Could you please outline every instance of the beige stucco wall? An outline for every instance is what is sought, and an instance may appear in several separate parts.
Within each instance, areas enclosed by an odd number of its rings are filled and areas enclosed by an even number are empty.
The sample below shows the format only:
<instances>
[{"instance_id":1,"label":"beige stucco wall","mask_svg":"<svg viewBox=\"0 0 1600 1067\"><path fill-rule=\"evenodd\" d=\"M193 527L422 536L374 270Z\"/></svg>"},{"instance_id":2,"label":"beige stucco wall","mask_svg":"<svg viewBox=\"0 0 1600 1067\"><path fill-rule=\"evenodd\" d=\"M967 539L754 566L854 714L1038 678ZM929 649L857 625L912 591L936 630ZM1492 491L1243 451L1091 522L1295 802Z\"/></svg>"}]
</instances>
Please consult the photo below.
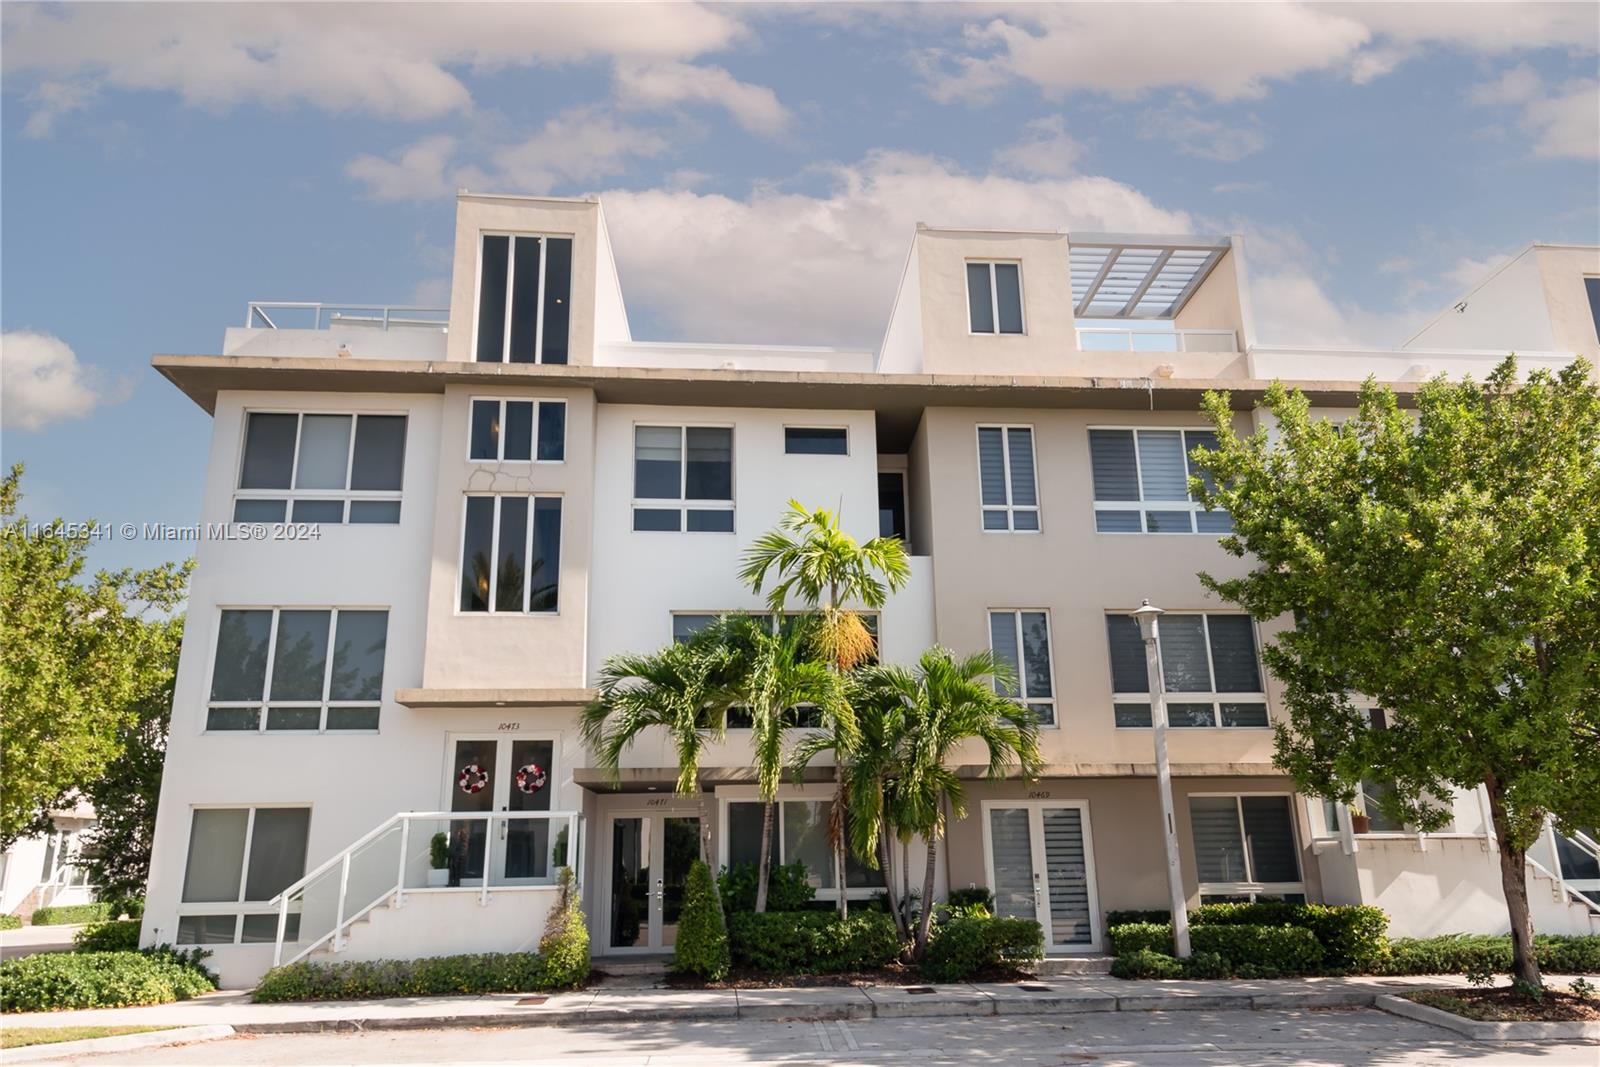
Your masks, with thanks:
<instances>
[{"instance_id":1,"label":"beige stucco wall","mask_svg":"<svg viewBox=\"0 0 1600 1067\"><path fill-rule=\"evenodd\" d=\"M1236 261L1236 253L1231 250L1224 254L1199 288L1195 291L1173 321L1177 329L1230 330L1235 334L1235 345L1242 353L1247 343ZM1237 366L1229 368L1238 376L1246 376L1242 359Z\"/></svg>"},{"instance_id":2,"label":"beige stucco wall","mask_svg":"<svg viewBox=\"0 0 1600 1067\"><path fill-rule=\"evenodd\" d=\"M1572 247L1538 246L1536 250L1539 269L1550 314L1552 332L1558 350L1582 354L1593 363L1600 362L1600 338L1585 288L1585 277L1600 277L1600 247Z\"/></svg>"}]
</instances>

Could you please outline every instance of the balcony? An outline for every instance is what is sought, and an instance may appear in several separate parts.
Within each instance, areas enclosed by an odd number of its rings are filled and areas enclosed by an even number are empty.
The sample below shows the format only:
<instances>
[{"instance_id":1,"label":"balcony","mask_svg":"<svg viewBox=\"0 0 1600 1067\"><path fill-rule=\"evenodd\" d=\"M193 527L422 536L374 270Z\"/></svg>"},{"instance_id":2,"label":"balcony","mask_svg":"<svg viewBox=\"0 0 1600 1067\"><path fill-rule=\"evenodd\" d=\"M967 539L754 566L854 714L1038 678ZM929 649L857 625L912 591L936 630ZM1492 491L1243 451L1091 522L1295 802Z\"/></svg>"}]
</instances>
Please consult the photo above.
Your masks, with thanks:
<instances>
[{"instance_id":1,"label":"balcony","mask_svg":"<svg viewBox=\"0 0 1600 1067\"><path fill-rule=\"evenodd\" d=\"M449 308L394 305L251 301L247 306L246 324L226 329L223 355L301 358L342 358L433 361L445 360Z\"/></svg>"}]
</instances>

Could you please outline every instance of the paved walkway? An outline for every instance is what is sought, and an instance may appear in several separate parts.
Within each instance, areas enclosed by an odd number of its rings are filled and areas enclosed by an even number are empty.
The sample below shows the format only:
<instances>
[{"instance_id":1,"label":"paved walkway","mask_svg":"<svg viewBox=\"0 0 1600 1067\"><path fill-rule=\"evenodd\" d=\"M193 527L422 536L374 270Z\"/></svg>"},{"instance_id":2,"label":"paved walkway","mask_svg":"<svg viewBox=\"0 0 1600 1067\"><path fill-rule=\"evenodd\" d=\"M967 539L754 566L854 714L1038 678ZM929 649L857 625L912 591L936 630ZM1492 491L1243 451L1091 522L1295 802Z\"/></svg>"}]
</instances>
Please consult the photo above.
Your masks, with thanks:
<instances>
[{"instance_id":1,"label":"paved walkway","mask_svg":"<svg viewBox=\"0 0 1600 1067\"><path fill-rule=\"evenodd\" d=\"M18 929L0 931L0 959L11 959L43 952L71 951L73 944L73 936L84 927L80 925L65 925L25 926Z\"/></svg>"}]
</instances>

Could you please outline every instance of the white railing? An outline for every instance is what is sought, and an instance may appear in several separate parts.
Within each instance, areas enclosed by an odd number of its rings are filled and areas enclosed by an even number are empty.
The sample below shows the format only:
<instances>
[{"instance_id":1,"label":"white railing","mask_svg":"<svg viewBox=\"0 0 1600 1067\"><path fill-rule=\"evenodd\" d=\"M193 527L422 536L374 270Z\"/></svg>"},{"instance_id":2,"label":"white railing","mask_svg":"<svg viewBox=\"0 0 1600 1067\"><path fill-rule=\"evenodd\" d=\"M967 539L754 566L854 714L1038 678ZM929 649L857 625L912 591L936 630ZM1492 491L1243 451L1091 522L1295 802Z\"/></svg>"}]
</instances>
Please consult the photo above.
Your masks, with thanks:
<instances>
[{"instance_id":1,"label":"white railing","mask_svg":"<svg viewBox=\"0 0 1600 1067\"><path fill-rule=\"evenodd\" d=\"M66 889L81 889L92 899L95 887L89 884L87 869L79 866L75 861L75 857L70 857L59 864L49 878L38 886L39 898L36 907L41 908L53 906L55 902Z\"/></svg>"},{"instance_id":2,"label":"white railing","mask_svg":"<svg viewBox=\"0 0 1600 1067\"><path fill-rule=\"evenodd\" d=\"M1162 351L1185 352L1234 352L1238 351L1236 334L1230 330L1109 328L1102 327L1083 327L1077 329L1079 351Z\"/></svg>"},{"instance_id":3,"label":"white railing","mask_svg":"<svg viewBox=\"0 0 1600 1067\"><path fill-rule=\"evenodd\" d=\"M1564 873L1558 841L1564 838L1569 845L1600 863L1600 845L1578 829L1569 834L1561 834L1555 829L1554 821L1546 819L1545 841L1550 853L1551 867L1547 869L1530 857L1529 862L1552 880L1558 894L1573 898L1587 906L1594 913L1600 916L1600 901L1581 890ZM1585 882L1586 888L1600 896L1599 892Z\"/></svg>"},{"instance_id":4,"label":"white railing","mask_svg":"<svg viewBox=\"0 0 1600 1067\"><path fill-rule=\"evenodd\" d=\"M447 333L449 308L395 305L332 304L316 302L267 302L253 301L247 304L246 328L325 330L335 327L379 329L385 331L392 329L423 329Z\"/></svg>"},{"instance_id":5,"label":"white railing","mask_svg":"<svg viewBox=\"0 0 1600 1067\"><path fill-rule=\"evenodd\" d=\"M275 896L267 905L278 913L273 965L296 962L327 942L335 952L343 949L349 927L391 898L398 908L410 892L478 893L480 905L487 905L492 893L555 886L561 866L580 870L580 815L575 811L434 812L399 812ZM432 874L432 840L443 833L449 861L441 876ZM284 959L286 941L296 947L293 955Z\"/></svg>"}]
</instances>

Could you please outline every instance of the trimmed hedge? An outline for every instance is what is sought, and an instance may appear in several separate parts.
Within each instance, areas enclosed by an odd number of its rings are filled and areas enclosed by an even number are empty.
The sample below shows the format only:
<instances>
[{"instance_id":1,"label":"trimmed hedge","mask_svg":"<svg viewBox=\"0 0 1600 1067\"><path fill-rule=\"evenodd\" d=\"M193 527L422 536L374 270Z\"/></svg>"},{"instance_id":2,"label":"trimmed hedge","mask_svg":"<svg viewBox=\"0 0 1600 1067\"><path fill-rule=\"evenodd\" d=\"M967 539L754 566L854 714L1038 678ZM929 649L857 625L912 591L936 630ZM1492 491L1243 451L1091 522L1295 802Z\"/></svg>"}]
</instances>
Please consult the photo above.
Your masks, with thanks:
<instances>
[{"instance_id":1,"label":"trimmed hedge","mask_svg":"<svg viewBox=\"0 0 1600 1067\"><path fill-rule=\"evenodd\" d=\"M200 964L206 954L203 950L181 953L164 948L141 952L98 952L46 953L0 962L0 1012L23 1012L146 1005L185 1000L216 988L216 978Z\"/></svg>"},{"instance_id":2,"label":"trimmed hedge","mask_svg":"<svg viewBox=\"0 0 1600 1067\"><path fill-rule=\"evenodd\" d=\"M1006 966L1014 967L1042 959L1044 952L1042 927L1035 920L1008 917L990 917L986 914L959 916L942 925L928 947L919 968L929 979L946 982L961 981L981 971ZM968 907L980 907L974 901Z\"/></svg>"},{"instance_id":3,"label":"trimmed hedge","mask_svg":"<svg viewBox=\"0 0 1600 1067\"><path fill-rule=\"evenodd\" d=\"M98 902L87 904L39 908L32 915L31 924L35 926L81 924L108 920L117 917L112 914L110 903Z\"/></svg>"},{"instance_id":4,"label":"trimmed hedge","mask_svg":"<svg viewBox=\"0 0 1600 1067\"><path fill-rule=\"evenodd\" d=\"M348 961L331 964L299 962L271 969L262 979L254 993L255 1002L327 1000L546 991L567 983L552 983L545 959L536 953L488 953L404 960Z\"/></svg>"},{"instance_id":5,"label":"trimmed hedge","mask_svg":"<svg viewBox=\"0 0 1600 1067\"><path fill-rule=\"evenodd\" d=\"M1191 950L1197 955L1215 956L1228 965L1229 973L1237 973L1244 977L1269 977L1275 974L1305 974L1319 972L1325 964L1325 949L1311 930L1304 927L1230 924L1197 924L1190 928ZM1108 932L1113 952L1118 958L1143 953L1159 954L1170 958L1173 951L1172 931L1170 924L1134 923L1117 927ZM1208 959L1195 967L1205 971L1221 971L1215 960Z\"/></svg>"},{"instance_id":6,"label":"trimmed hedge","mask_svg":"<svg viewBox=\"0 0 1600 1067\"><path fill-rule=\"evenodd\" d=\"M1147 948L1140 948L1118 956L1111 963L1111 974L1118 979L1175 979L1183 976L1183 968L1179 961L1167 954L1156 952Z\"/></svg>"},{"instance_id":7,"label":"trimmed hedge","mask_svg":"<svg viewBox=\"0 0 1600 1067\"><path fill-rule=\"evenodd\" d=\"M964 909L976 905L982 906L989 913L994 913L994 897L992 891L986 887L978 886L953 889L948 893L946 903L951 909Z\"/></svg>"},{"instance_id":8,"label":"trimmed hedge","mask_svg":"<svg viewBox=\"0 0 1600 1067\"><path fill-rule=\"evenodd\" d=\"M1124 925L1142 923L1166 923L1170 921L1171 913L1167 910L1109 910L1105 916L1105 924L1107 929Z\"/></svg>"},{"instance_id":9,"label":"trimmed hedge","mask_svg":"<svg viewBox=\"0 0 1600 1067\"><path fill-rule=\"evenodd\" d=\"M141 924L140 919L110 920L88 925L74 935L74 951L83 952L132 951L138 950Z\"/></svg>"},{"instance_id":10,"label":"trimmed hedge","mask_svg":"<svg viewBox=\"0 0 1600 1067\"><path fill-rule=\"evenodd\" d=\"M1389 954L1379 969L1379 973L1392 975L1467 973L1471 972L1509 973L1513 964L1510 935L1472 935L1460 934L1417 939L1403 938L1392 941ZM1535 955L1541 969L1556 973L1600 974L1600 935L1577 936L1535 935Z\"/></svg>"},{"instance_id":11,"label":"trimmed hedge","mask_svg":"<svg viewBox=\"0 0 1600 1067\"><path fill-rule=\"evenodd\" d=\"M673 972L718 982L727 975L731 965L729 942L725 918L715 892L709 869L703 861L695 860L687 877L674 949Z\"/></svg>"},{"instance_id":12,"label":"trimmed hedge","mask_svg":"<svg viewBox=\"0 0 1600 1067\"><path fill-rule=\"evenodd\" d=\"M1379 966L1388 953L1387 915L1377 907L1356 905L1293 904L1278 902L1224 903L1202 905L1188 913L1191 930L1204 926L1231 925L1303 927L1312 931L1323 950L1322 967L1331 972L1371 970ZM1171 953L1169 911L1115 911L1106 913L1112 954L1146 948L1165 953ZM1118 929L1127 931L1121 939L1117 936Z\"/></svg>"},{"instance_id":13,"label":"trimmed hedge","mask_svg":"<svg viewBox=\"0 0 1600 1067\"><path fill-rule=\"evenodd\" d=\"M20 929L23 925L20 917L13 915L0 915L0 930L5 930Z\"/></svg>"},{"instance_id":14,"label":"trimmed hedge","mask_svg":"<svg viewBox=\"0 0 1600 1067\"><path fill-rule=\"evenodd\" d=\"M1173 934L1171 925L1164 920L1159 922L1151 921L1134 922L1110 927L1107 932L1108 946L1112 956L1122 956L1145 950L1153 951L1170 956L1173 950Z\"/></svg>"},{"instance_id":15,"label":"trimmed hedge","mask_svg":"<svg viewBox=\"0 0 1600 1067\"><path fill-rule=\"evenodd\" d=\"M767 912L789 912L806 910L812 903L816 890L810 883L806 866L801 861L786 865L774 865L770 868L767 907ZM728 913L754 913L758 884L758 866L754 864L737 864L730 867L722 867L717 878L717 887L724 911Z\"/></svg>"},{"instance_id":16,"label":"trimmed hedge","mask_svg":"<svg viewBox=\"0 0 1600 1067\"><path fill-rule=\"evenodd\" d=\"M874 970L887 966L899 957L903 950L892 917L882 912L852 913L848 919L841 919L832 912L799 912L735 913L728 917L730 948L734 964L774 975L841 973Z\"/></svg>"}]
</instances>

